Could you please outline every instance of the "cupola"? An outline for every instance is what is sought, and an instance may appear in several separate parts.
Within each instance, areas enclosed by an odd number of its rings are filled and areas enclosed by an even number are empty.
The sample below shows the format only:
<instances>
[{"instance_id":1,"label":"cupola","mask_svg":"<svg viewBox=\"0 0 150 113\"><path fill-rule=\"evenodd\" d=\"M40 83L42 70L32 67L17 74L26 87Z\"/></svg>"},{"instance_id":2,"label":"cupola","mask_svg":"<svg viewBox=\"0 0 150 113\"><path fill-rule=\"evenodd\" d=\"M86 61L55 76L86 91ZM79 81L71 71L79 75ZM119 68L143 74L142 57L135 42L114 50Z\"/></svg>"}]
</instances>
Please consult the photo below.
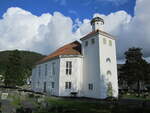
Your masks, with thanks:
<instances>
[{"instance_id":1,"label":"cupola","mask_svg":"<svg viewBox=\"0 0 150 113\"><path fill-rule=\"evenodd\" d=\"M94 17L91 21L92 31L101 30L103 30L104 24L104 20L102 18L98 17Z\"/></svg>"}]
</instances>

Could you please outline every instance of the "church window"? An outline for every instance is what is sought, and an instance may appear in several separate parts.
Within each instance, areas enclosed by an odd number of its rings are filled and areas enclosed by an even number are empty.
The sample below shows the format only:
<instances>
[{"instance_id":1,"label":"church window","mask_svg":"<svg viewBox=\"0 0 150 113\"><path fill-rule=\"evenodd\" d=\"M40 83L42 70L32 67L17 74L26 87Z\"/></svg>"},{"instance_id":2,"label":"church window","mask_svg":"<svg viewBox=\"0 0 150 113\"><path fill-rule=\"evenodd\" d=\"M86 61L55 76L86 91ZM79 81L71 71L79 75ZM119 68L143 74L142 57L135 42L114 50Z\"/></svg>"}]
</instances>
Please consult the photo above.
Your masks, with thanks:
<instances>
[{"instance_id":1,"label":"church window","mask_svg":"<svg viewBox=\"0 0 150 113\"><path fill-rule=\"evenodd\" d=\"M72 73L72 62L71 61L67 61L66 64L66 75L71 75Z\"/></svg>"},{"instance_id":2,"label":"church window","mask_svg":"<svg viewBox=\"0 0 150 113\"><path fill-rule=\"evenodd\" d=\"M93 84L91 83L88 84L88 89L91 90L93 90Z\"/></svg>"},{"instance_id":3,"label":"church window","mask_svg":"<svg viewBox=\"0 0 150 113\"><path fill-rule=\"evenodd\" d=\"M108 59L107 57L106 62L111 63L111 59L109 57Z\"/></svg>"},{"instance_id":4,"label":"church window","mask_svg":"<svg viewBox=\"0 0 150 113\"><path fill-rule=\"evenodd\" d=\"M111 76L112 74L110 70L108 70L107 73L107 75Z\"/></svg>"},{"instance_id":5,"label":"church window","mask_svg":"<svg viewBox=\"0 0 150 113\"><path fill-rule=\"evenodd\" d=\"M46 92L46 82L44 82L44 87L43 91Z\"/></svg>"},{"instance_id":6,"label":"church window","mask_svg":"<svg viewBox=\"0 0 150 113\"><path fill-rule=\"evenodd\" d=\"M112 42L113 41L109 40L109 46L112 46Z\"/></svg>"},{"instance_id":7,"label":"church window","mask_svg":"<svg viewBox=\"0 0 150 113\"><path fill-rule=\"evenodd\" d=\"M41 73L41 66L39 66L38 70L38 74L40 77Z\"/></svg>"},{"instance_id":8,"label":"church window","mask_svg":"<svg viewBox=\"0 0 150 113\"><path fill-rule=\"evenodd\" d=\"M71 89L71 82L65 82L65 89Z\"/></svg>"},{"instance_id":9,"label":"church window","mask_svg":"<svg viewBox=\"0 0 150 113\"><path fill-rule=\"evenodd\" d=\"M45 64L45 76L47 76L47 64Z\"/></svg>"},{"instance_id":10,"label":"church window","mask_svg":"<svg viewBox=\"0 0 150 113\"><path fill-rule=\"evenodd\" d=\"M55 83L53 82L51 82L52 88L54 88Z\"/></svg>"},{"instance_id":11,"label":"church window","mask_svg":"<svg viewBox=\"0 0 150 113\"><path fill-rule=\"evenodd\" d=\"M105 38L103 38L103 44L106 44L107 42Z\"/></svg>"},{"instance_id":12,"label":"church window","mask_svg":"<svg viewBox=\"0 0 150 113\"><path fill-rule=\"evenodd\" d=\"M52 74L55 75L55 62L53 62L52 65Z\"/></svg>"},{"instance_id":13,"label":"church window","mask_svg":"<svg viewBox=\"0 0 150 113\"><path fill-rule=\"evenodd\" d=\"M88 41L85 41L85 46L88 46Z\"/></svg>"},{"instance_id":14,"label":"church window","mask_svg":"<svg viewBox=\"0 0 150 113\"><path fill-rule=\"evenodd\" d=\"M95 42L95 39L93 39L95 38L91 39L92 44L96 43Z\"/></svg>"}]
</instances>

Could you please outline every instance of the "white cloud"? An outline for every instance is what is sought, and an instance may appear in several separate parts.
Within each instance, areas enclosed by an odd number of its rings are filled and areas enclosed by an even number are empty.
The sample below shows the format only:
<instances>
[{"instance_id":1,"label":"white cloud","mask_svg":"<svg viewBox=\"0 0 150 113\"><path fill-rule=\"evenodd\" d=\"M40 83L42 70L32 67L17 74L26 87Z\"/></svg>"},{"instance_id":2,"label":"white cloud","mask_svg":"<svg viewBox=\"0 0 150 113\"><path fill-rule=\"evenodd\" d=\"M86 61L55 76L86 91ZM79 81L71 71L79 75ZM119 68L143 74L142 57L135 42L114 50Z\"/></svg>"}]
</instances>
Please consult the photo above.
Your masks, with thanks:
<instances>
[{"instance_id":1,"label":"white cloud","mask_svg":"<svg viewBox=\"0 0 150 113\"><path fill-rule=\"evenodd\" d=\"M21 49L32 50L46 54L48 54L53 51L57 48L63 45L72 41L80 38L91 31L90 20L91 19L85 19L82 21L78 19L77 18L74 25L70 17L67 17L58 12L54 12L54 14L44 14L40 16L36 16L27 11L20 8L17 8L13 7L8 9L6 13L4 14L2 19L0 19L0 50L13 49ZM92 16L98 15L102 17L105 21L105 30L115 36L117 41L117 54L118 58L122 58L125 51L126 50L130 47L134 46L143 48L143 53L144 51L145 56L150 56L149 48L150 42L150 24L149 19L150 21L150 17L149 13L150 7L149 8L150 1L146 0L138 0L136 4L135 11L135 15L133 18L124 11L120 11L107 15L95 14Z\"/></svg>"},{"instance_id":2,"label":"white cloud","mask_svg":"<svg viewBox=\"0 0 150 113\"><path fill-rule=\"evenodd\" d=\"M150 1L146 0L138 0L136 4L135 11L135 15L131 20L129 23L121 28L121 30L120 32L118 28L118 33L115 34L119 37L118 40L118 45L117 47L119 48L118 53L118 55L122 56L122 54L127 48L135 46L135 47L139 47L143 48L144 55L146 56L150 56L149 46L150 44L150 21L149 23L150 17L149 13L150 7L149 8Z\"/></svg>"},{"instance_id":3,"label":"white cloud","mask_svg":"<svg viewBox=\"0 0 150 113\"><path fill-rule=\"evenodd\" d=\"M106 31L115 36L117 41L117 54L118 58L123 58L124 54L124 53L128 48L133 47L138 47L143 48L143 52L145 57L146 57L150 56L150 52L149 48L150 42L150 17L149 13L150 7L149 8L150 1L146 0L137 0L135 10L135 15L136 16L132 17L124 11L119 11L108 15L94 14L95 15L93 16L98 15L104 19L105 23L105 31ZM81 33L85 34L90 31L90 27L89 29L90 23L87 23L87 24L83 22L80 29Z\"/></svg>"},{"instance_id":4,"label":"white cloud","mask_svg":"<svg viewBox=\"0 0 150 113\"><path fill-rule=\"evenodd\" d=\"M40 25L47 25L49 23L51 16L50 14L44 14L39 17L36 16L31 14L30 12L23 10L19 8L17 8L11 7L13 8L9 8L5 14L3 15L3 19L0 19L0 40L1 38L0 45L0 50L11 49L19 48L20 49L31 49L34 41L38 41L40 39L35 38L36 34L38 34L38 30Z\"/></svg>"},{"instance_id":5,"label":"white cloud","mask_svg":"<svg viewBox=\"0 0 150 113\"><path fill-rule=\"evenodd\" d=\"M49 21L48 25L43 25L39 27L39 34L38 32L37 37L41 39L41 41L34 46L37 47L38 45L42 45L40 46L39 46L38 50L43 51L41 52L47 53L51 52L55 49L62 46L63 45L69 42L73 42L72 41L76 40L76 36L75 35L72 31L73 25L73 23L71 19L72 18L66 17L60 13L59 12L55 12L52 17L50 23Z\"/></svg>"},{"instance_id":6,"label":"white cloud","mask_svg":"<svg viewBox=\"0 0 150 113\"><path fill-rule=\"evenodd\" d=\"M9 8L5 14L4 14L2 19L0 19L0 40L1 38L0 45L0 50L15 49L22 49L31 50L47 54L51 52L56 48L61 46L68 42L71 42L75 37L73 33L72 32L72 20L68 17L63 16L61 13L57 12L56 11L53 15L49 14L44 14L40 16L39 17L32 14L31 13L20 8L12 7L13 8Z\"/></svg>"}]
</instances>

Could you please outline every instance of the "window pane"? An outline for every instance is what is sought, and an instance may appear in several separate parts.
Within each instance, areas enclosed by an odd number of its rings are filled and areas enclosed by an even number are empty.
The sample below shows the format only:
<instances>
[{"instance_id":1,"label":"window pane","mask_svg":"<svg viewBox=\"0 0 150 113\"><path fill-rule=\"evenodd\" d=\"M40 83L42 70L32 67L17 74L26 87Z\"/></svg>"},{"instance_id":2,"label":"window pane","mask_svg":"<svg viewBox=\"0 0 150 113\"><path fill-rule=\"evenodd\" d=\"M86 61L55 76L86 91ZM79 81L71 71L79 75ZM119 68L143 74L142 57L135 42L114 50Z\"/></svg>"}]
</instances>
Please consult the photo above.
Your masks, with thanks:
<instances>
[{"instance_id":1,"label":"window pane","mask_svg":"<svg viewBox=\"0 0 150 113\"><path fill-rule=\"evenodd\" d=\"M69 65L67 61L66 64L66 68L70 67L67 65Z\"/></svg>"},{"instance_id":2,"label":"window pane","mask_svg":"<svg viewBox=\"0 0 150 113\"><path fill-rule=\"evenodd\" d=\"M111 75L111 71L107 71L107 75Z\"/></svg>"},{"instance_id":3,"label":"window pane","mask_svg":"<svg viewBox=\"0 0 150 113\"><path fill-rule=\"evenodd\" d=\"M69 62L69 68L72 68L72 62Z\"/></svg>"},{"instance_id":4,"label":"window pane","mask_svg":"<svg viewBox=\"0 0 150 113\"><path fill-rule=\"evenodd\" d=\"M71 82L69 82L69 89L71 89Z\"/></svg>"},{"instance_id":5,"label":"window pane","mask_svg":"<svg viewBox=\"0 0 150 113\"><path fill-rule=\"evenodd\" d=\"M55 75L55 63L52 63L52 74Z\"/></svg>"},{"instance_id":6,"label":"window pane","mask_svg":"<svg viewBox=\"0 0 150 113\"><path fill-rule=\"evenodd\" d=\"M72 73L72 62L71 61L67 61L66 64L66 75L71 75Z\"/></svg>"},{"instance_id":7,"label":"window pane","mask_svg":"<svg viewBox=\"0 0 150 113\"><path fill-rule=\"evenodd\" d=\"M107 58L106 61L107 62L111 63L111 62L110 58Z\"/></svg>"},{"instance_id":8,"label":"window pane","mask_svg":"<svg viewBox=\"0 0 150 113\"><path fill-rule=\"evenodd\" d=\"M91 84L91 90L93 90L93 84Z\"/></svg>"},{"instance_id":9,"label":"window pane","mask_svg":"<svg viewBox=\"0 0 150 113\"><path fill-rule=\"evenodd\" d=\"M47 64L45 64L45 76L47 76Z\"/></svg>"},{"instance_id":10,"label":"window pane","mask_svg":"<svg viewBox=\"0 0 150 113\"><path fill-rule=\"evenodd\" d=\"M90 91L90 84L88 84L88 88Z\"/></svg>"},{"instance_id":11,"label":"window pane","mask_svg":"<svg viewBox=\"0 0 150 113\"><path fill-rule=\"evenodd\" d=\"M93 90L93 84L88 84L88 88L89 90Z\"/></svg>"},{"instance_id":12,"label":"window pane","mask_svg":"<svg viewBox=\"0 0 150 113\"><path fill-rule=\"evenodd\" d=\"M91 39L92 44L96 43L95 42L95 39Z\"/></svg>"},{"instance_id":13,"label":"window pane","mask_svg":"<svg viewBox=\"0 0 150 113\"><path fill-rule=\"evenodd\" d=\"M88 41L86 41L85 44L85 46L88 46Z\"/></svg>"},{"instance_id":14,"label":"window pane","mask_svg":"<svg viewBox=\"0 0 150 113\"><path fill-rule=\"evenodd\" d=\"M71 75L72 71L72 69L69 69L69 75Z\"/></svg>"},{"instance_id":15,"label":"window pane","mask_svg":"<svg viewBox=\"0 0 150 113\"><path fill-rule=\"evenodd\" d=\"M109 46L112 46L112 42L113 41L109 40Z\"/></svg>"},{"instance_id":16,"label":"window pane","mask_svg":"<svg viewBox=\"0 0 150 113\"><path fill-rule=\"evenodd\" d=\"M67 68L66 71L66 75L68 75L69 70Z\"/></svg>"},{"instance_id":17,"label":"window pane","mask_svg":"<svg viewBox=\"0 0 150 113\"><path fill-rule=\"evenodd\" d=\"M54 88L54 82L52 82L52 88Z\"/></svg>"},{"instance_id":18,"label":"window pane","mask_svg":"<svg viewBox=\"0 0 150 113\"><path fill-rule=\"evenodd\" d=\"M107 39L103 38L103 43L106 44L106 40Z\"/></svg>"}]
</instances>

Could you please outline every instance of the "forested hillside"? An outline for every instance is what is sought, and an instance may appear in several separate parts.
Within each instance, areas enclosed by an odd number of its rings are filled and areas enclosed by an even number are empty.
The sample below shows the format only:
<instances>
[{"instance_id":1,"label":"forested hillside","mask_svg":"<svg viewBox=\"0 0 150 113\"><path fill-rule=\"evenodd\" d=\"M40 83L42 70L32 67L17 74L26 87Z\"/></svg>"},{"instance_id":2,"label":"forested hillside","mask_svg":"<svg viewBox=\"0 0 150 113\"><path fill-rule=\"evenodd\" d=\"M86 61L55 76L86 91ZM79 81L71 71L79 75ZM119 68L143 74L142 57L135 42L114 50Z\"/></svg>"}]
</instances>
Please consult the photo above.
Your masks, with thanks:
<instances>
[{"instance_id":1,"label":"forested hillside","mask_svg":"<svg viewBox=\"0 0 150 113\"><path fill-rule=\"evenodd\" d=\"M35 52L27 51L20 51L20 53L22 60L21 58L22 64L24 67L25 68L29 70L30 71L34 65L35 63L36 62L42 58L43 57L45 56L43 55ZM1 51L0 54L0 75L3 75L6 69L7 63L8 65L8 60L9 56L12 52L13 51Z\"/></svg>"}]
</instances>

